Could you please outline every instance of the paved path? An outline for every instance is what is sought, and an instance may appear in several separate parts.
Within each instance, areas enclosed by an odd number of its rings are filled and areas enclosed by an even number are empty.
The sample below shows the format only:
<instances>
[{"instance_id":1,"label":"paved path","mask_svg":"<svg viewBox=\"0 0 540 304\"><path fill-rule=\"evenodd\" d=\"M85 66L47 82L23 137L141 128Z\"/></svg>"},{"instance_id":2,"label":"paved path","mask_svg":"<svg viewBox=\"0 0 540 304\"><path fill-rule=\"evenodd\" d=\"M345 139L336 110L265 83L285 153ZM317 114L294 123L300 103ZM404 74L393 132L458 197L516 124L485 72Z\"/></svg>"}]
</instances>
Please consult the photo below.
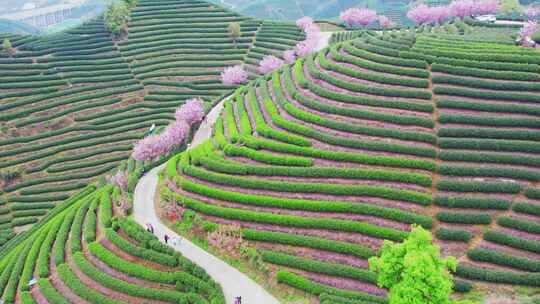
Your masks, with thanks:
<instances>
[{"instance_id":1,"label":"paved path","mask_svg":"<svg viewBox=\"0 0 540 304\"><path fill-rule=\"evenodd\" d=\"M241 295L243 304L279 304L279 302L259 285L248 277L228 264L205 251L182 237L181 245L173 245L174 249L178 251L195 263L205 269L210 276L222 286L227 304L234 304L234 298ZM154 228L154 234L164 243L164 235L179 237L173 231L160 222L156 213L154 206L154 198L158 181L158 173L166 165L162 165L152 170L144 176L140 180L136 187L134 197L134 217L137 222L144 227L150 222ZM212 127L223 107L223 101L216 106L211 111L196 133L191 145L192 148L200 144L210 137L212 131Z\"/></svg>"},{"instance_id":2,"label":"paved path","mask_svg":"<svg viewBox=\"0 0 540 304\"><path fill-rule=\"evenodd\" d=\"M523 25L527 22L521 21L503 20L497 20L493 23L497 24L506 25Z\"/></svg>"},{"instance_id":3,"label":"paved path","mask_svg":"<svg viewBox=\"0 0 540 304\"><path fill-rule=\"evenodd\" d=\"M234 304L234 298L241 295L243 304L279 304L279 302L259 285L244 274L237 270L233 267L195 245L182 237L181 244L171 246L176 250L206 270L211 277L222 286L226 299L226 304ZM163 243L165 234L171 237L180 237L159 220L154 207L154 201L158 180L158 174L165 166L165 164L153 169L140 179L136 187L134 197L134 220L144 227L150 222L154 228L154 233ZM201 125L195 135L191 144L190 149L200 144L210 137L212 133L212 127L222 110L224 101L222 101L213 108ZM320 50L328 46L332 32L322 32L320 42L316 49Z\"/></svg>"},{"instance_id":4,"label":"paved path","mask_svg":"<svg viewBox=\"0 0 540 304\"><path fill-rule=\"evenodd\" d=\"M321 32L319 42L315 50L318 51L323 49L329 45L329 42L331 37L334 32Z\"/></svg>"}]
</instances>

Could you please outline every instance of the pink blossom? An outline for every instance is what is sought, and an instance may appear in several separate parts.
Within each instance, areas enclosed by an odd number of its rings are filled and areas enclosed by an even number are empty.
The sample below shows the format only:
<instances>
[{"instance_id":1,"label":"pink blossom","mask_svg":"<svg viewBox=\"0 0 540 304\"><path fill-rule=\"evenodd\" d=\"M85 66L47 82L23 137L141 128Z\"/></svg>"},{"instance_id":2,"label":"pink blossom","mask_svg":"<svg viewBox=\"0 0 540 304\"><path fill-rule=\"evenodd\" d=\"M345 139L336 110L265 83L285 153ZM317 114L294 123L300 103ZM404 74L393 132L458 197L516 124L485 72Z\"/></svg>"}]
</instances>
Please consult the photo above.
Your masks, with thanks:
<instances>
[{"instance_id":1,"label":"pink blossom","mask_svg":"<svg viewBox=\"0 0 540 304\"><path fill-rule=\"evenodd\" d=\"M120 170L116 172L116 174L111 177L110 181L118 186L121 190L125 191L127 188L128 183L128 179L126 173L123 171Z\"/></svg>"},{"instance_id":2,"label":"pink blossom","mask_svg":"<svg viewBox=\"0 0 540 304\"><path fill-rule=\"evenodd\" d=\"M472 9L472 14L475 15L480 15L493 14L497 12L498 6L498 0L480 0L476 2L475 2Z\"/></svg>"},{"instance_id":3,"label":"pink blossom","mask_svg":"<svg viewBox=\"0 0 540 304\"><path fill-rule=\"evenodd\" d=\"M286 63L287 62L289 64L293 64L296 60L296 56L294 50L287 50L283 52L283 55L282 55Z\"/></svg>"},{"instance_id":4,"label":"pink blossom","mask_svg":"<svg viewBox=\"0 0 540 304\"><path fill-rule=\"evenodd\" d=\"M304 57L311 53L315 51L318 44L318 41L314 39L307 39L303 41L302 41L297 44L295 48L296 54L300 57Z\"/></svg>"},{"instance_id":5,"label":"pink blossom","mask_svg":"<svg viewBox=\"0 0 540 304\"><path fill-rule=\"evenodd\" d=\"M160 136L156 135L146 137L141 140L136 142L133 150L132 157L136 160L152 160L166 152L164 148L163 148Z\"/></svg>"},{"instance_id":6,"label":"pink blossom","mask_svg":"<svg viewBox=\"0 0 540 304\"><path fill-rule=\"evenodd\" d=\"M431 13L432 15L431 9L426 5L422 4L413 8L407 13L407 17L419 25L427 23L432 21Z\"/></svg>"},{"instance_id":7,"label":"pink blossom","mask_svg":"<svg viewBox=\"0 0 540 304\"><path fill-rule=\"evenodd\" d=\"M435 23L442 24L450 15L450 10L448 6L435 6L437 7L432 7L429 9L431 20L429 20L433 23Z\"/></svg>"},{"instance_id":8,"label":"pink blossom","mask_svg":"<svg viewBox=\"0 0 540 304\"><path fill-rule=\"evenodd\" d=\"M314 52L319 44L320 34L320 28L313 21L310 17L303 17L297 21L297 25L306 33L306 39L298 43L295 48L295 53L300 57L304 57L310 53ZM284 54L285 59L289 64L294 62L293 54L290 53ZM285 58L285 55L287 55L288 58Z\"/></svg>"},{"instance_id":9,"label":"pink blossom","mask_svg":"<svg viewBox=\"0 0 540 304\"><path fill-rule=\"evenodd\" d=\"M387 17L383 15L382 15L378 17L378 21L379 23L382 28L390 28L394 26L394 24L392 20Z\"/></svg>"},{"instance_id":10,"label":"pink blossom","mask_svg":"<svg viewBox=\"0 0 540 304\"><path fill-rule=\"evenodd\" d=\"M175 122L167 126L164 130L160 135L161 144L164 152L161 154L166 154L172 151L177 147L181 145L188 136L190 127L185 121L178 121L180 122Z\"/></svg>"},{"instance_id":11,"label":"pink blossom","mask_svg":"<svg viewBox=\"0 0 540 304\"><path fill-rule=\"evenodd\" d=\"M533 20L534 19L538 16L540 15L540 7L530 7L526 9L525 14L527 16L529 20Z\"/></svg>"},{"instance_id":12,"label":"pink blossom","mask_svg":"<svg viewBox=\"0 0 540 304\"><path fill-rule=\"evenodd\" d=\"M314 24L314 20L311 17L305 16L296 21L296 24L301 30L306 31L306 28Z\"/></svg>"},{"instance_id":13,"label":"pink blossom","mask_svg":"<svg viewBox=\"0 0 540 304\"><path fill-rule=\"evenodd\" d=\"M204 108L204 103L202 99L198 98L194 98L192 99L188 99L181 107L176 110L175 115L176 121L183 121L189 125L201 121L205 115Z\"/></svg>"},{"instance_id":14,"label":"pink blossom","mask_svg":"<svg viewBox=\"0 0 540 304\"><path fill-rule=\"evenodd\" d=\"M310 36L316 36L320 34L320 27L314 23L313 23L309 25L303 30L306 34L308 40Z\"/></svg>"},{"instance_id":15,"label":"pink blossom","mask_svg":"<svg viewBox=\"0 0 540 304\"><path fill-rule=\"evenodd\" d=\"M453 16L458 17L461 19L472 15L473 8L475 3L471 0L455 0L457 1L453 1L450 5L450 11L452 15Z\"/></svg>"},{"instance_id":16,"label":"pink blossom","mask_svg":"<svg viewBox=\"0 0 540 304\"><path fill-rule=\"evenodd\" d=\"M237 85L246 82L248 78L247 72L239 65L234 66L225 68L224 72L221 75L222 82L227 85Z\"/></svg>"},{"instance_id":17,"label":"pink blossom","mask_svg":"<svg viewBox=\"0 0 540 304\"><path fill-rule=\"evenodd\" d=\"M537 22L531 21L527 21L529 22L526 22L520 31L520 36L523 37L529 37L533 35L536 31L538 27L538 26Z\"/></svg>"},{"instance_id":18,"label":"pink blossom","mask_svg":"<svg viewBox=\"0 0 540 304\"><path fill-rule=\"evenodd\" d=\"M348 26L357 26L355 25L366 26L375 21L377 17L377 13L373 10L362 8L350 8L340 13L340 19Z\"/></svg>"},{"instance_id":19,"label":"pink blossom","mask_svg":"<svg viewBox=\"0 0 540 304\"><path fill-rule=\"evenodd\" d=\"M159 135L155 135L144 138L136 143L133 150L132 157L137 160L152 160L159 156L167 154L171 152L185 141L189 134L190 126L194 123L201 121L204 115L203 103L201 99L194 98L187 101L186 103L176 110L175 115L176 121L168 125Z\"/></svg>"},{"instance_id":20,"label":"pink blossom","mask_svg":"<svg viewBox=\"0 0 540 304\"><path fill-rule=\"evenodd\" d=\"M281 66L283 65L283 60L280 59L272 55L267 55L260 61L258 70L263 74L266 74L271 72L277 69Z\"/></svg>"}]
</instances>

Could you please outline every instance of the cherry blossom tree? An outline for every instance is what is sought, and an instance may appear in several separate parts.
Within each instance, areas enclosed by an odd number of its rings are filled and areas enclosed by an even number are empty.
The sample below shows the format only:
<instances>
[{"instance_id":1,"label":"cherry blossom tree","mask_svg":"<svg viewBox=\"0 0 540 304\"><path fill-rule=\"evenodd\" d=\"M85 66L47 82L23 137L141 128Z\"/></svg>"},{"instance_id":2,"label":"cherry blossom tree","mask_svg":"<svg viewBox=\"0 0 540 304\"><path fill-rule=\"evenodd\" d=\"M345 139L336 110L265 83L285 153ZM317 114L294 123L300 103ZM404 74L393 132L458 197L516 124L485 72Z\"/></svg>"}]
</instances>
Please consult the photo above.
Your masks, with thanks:
<instances>
[{"instance_id":1,"label":"cherry blossom tree","mask_svg":"<svg viewBox=\"0 0 540 304\"><path fill-rule=\"evenodd\" d=\"M498 0L481 0L477 1L473 4L472 13L474 15L480 15L493 14L497 12L498 8Z\"/></svg>"},{"instance_id":2,"label":"cherry blossom tree","mask_svg":"<svg viewBox=\"0 0 540 304\"><path fill-rule=\"evenodd\" d=\"M471 16L473 11L474 3L472 0L455 0L457 1L453 1L450 5L450 9L451 15L459 18L462 19L466 17Z\"/></svg>"},{"instance_id":3,"label":"cherry blossom tree","mask_svg":"<svg viewBox=\"0 0 540 304\"><path fill-rule=\"evenodd\" d=\"M292 64L296 61L296 57L295 52L294 50L287 50L283 52L283 55L282 55L286 63L291 64Z\"/></svg>"},{"instance_id":4,"label":"cherry blossom tree","mask_svg":"<svg viewBox=\"0 0 540 304\"><path fill-rule=\"evenodd\" d=\"M239 65L235 65L237 66L228 67L221 73L221 77L223 84L230 85L238 85L247 81L248 77L247 72Z\"/></svg>"},{"instance_id":5,"label":"cherry blossom tree","mask_svg":"<svg viewBox=\"0 0 540 304\"><path fill-rule=\"evenodd\" d=\"M260 61L258 70L263 74L266 74L271 72L277 69L283 65L283 60L280 59L275 56L271 55L267 55Z\"/></svg>"},{"instance_id":6,"label":"cherry blossom tree","mask_svg":"<svg viewBox=\"0 0 540 304\"><path fill-rule=\"evenodd\" d=\"M532 20L536 19L537 16L540 16L540 7L530 7L525 10L525 14L528 18L528 20Z\"/></svg>"},{"instance_id":7,"label":"cherry blossom tree","mask_svg":"<svg viewBox=\"0 0 540 304\"><path fill-rule=\"evenodd\" d=\"M311 53L315 51L316 47L317 47L318 41L314 39L307 39L305 40L300 42L296 45L295 50L296 54L300 57L304 57Z\"/></svg>"},{"instance_id":8,"label":"cherry blossom tree","mask_svg":"<svg viewBox=\"0 0 540 304\"><path fill-rule=\"evenodd\" d=\"M191 125L202 120L205 115L204 108L204 101L200 98L193 98L187 100L184 105L179 108L175 111L175 117L177 122L182 121L186 122L189 125Z\"/></svg>"},{"instance_id":9,"label":"cherry blossom tree","mask_svg":"<svg viewBox=\"0 0 540 304\"><path fill-rule=\"evenodd\" d=\"M523 38L530 37L535 33L538 28L538 26L537 22L531 21L529 21L525 23L520 31L520 36Z\"/></svg>"},{"instance_id":10,"label":"cherry blossom tree","mask_svg":"<svg viewBox=\"0 0 540 304\"><path fill-rule=\"evenodd\" d=\"M204 116L204 110L202 100L198 99L190 99L182 106L176 110L175 115L176 121L170 124L158 135L154 135L146 137L136 143L133 150L132 157L136 160L152 160L162 155L168 154L181 145L188 137L191 125L200 121L201 121Z\"/></svg>"},{"instance_id":11,"label":"cherry blossom tree","mask_svg":"<svg viewBox=\"0 0 540 304\"><path fill-rule=\"evenodd\" d=\"M366 26L373 22L377 19L377 13L373 10L368 9L364 8L350 8L340 13L340 18L346 25L350 27L355 26Z\"/></svg>"},{"instance_id":12,"label":"cherry blossom tree","mask_svg":"<svg viewBox=\"0 0 540 304\"><path fill-rule=\"evenodd\" d=\"M123 191L127 190L128 180L127 174L124 171L120 170L118 170L115 175L112 176L110 180L110 181L116 185Z\"/></svg>"},{"instance_id":13,"label":"cherry blossom tree","mask_svg":"<svg viewBox=\"0 0 540 304\"><path fill-rule=\"evenodd\" d=\"M159 135L155 135L146 137L136 143L133 150L132 157L136 160L150 160L154 159L165 152L162 146L161 140Z\"/></svg>"},{"instance_id":14,"label":"cherry blossom tree","mask_svg":"<svg viewBox=\"0 0 540 304\"><path fill-rule=\"evenodd\" d=\"M408 11L407 16L407 17L413 21L417 24L420 25L428 23L432 21L431 10L428 6L424 4L421 4L417 6Z\"/></svg>"},{"instance_id":15,"label":"cherry blossom tree","mask_svg":"<svg viewBox=\"0 0 540 304\"><path fill-rule=\"evenodd\" d=\"M448 6L435 6L437 7L433 7L429 8L429 14L431 18L430 22L435 23L442 24L450 15L450 10Z\"/></svg>"},{"instance_id":16,"label":"cherry blossom tree","mask_svg":"<svg viewBox=\"0 0 540 304\"><path fill-rule=\"evenodd\" d=\"M379 25L383 28L390 28L394 26L394 22L390 19L387 17L383 15L380 15L378 18Z\"/></svg>"},{"instance_id":17,"label":"cherry blossom tree","mask_svg":"<svg viewBox=\"0 0 540 304\"><path fill-rule=\"evenodd\" d=\"M296 24L301 30L306 31L307 28L314 24L314 20L311 17L305 16L296 21Z\"/></svg>"},{"instance_id":18,"label":"cherry blossom tree","mask_svg":"<svg viewBox=\"0 0 540 304\"><path fill-rule=\"evenodd\" d=\"M297 25L306 33L306 39L298 43L295 47L294 53L300 57L304 57L311 53L315 51L319 43L320 37L320 28L315 24L311 18L307 17L303 17L297 21ZM287 57L292 60L290 52ZM288 62L287 58L285 58Z\"/></svg>"},{"instance_id":19,"label":"cherry blossom tree","mask_svg":"<svg viewBox=\"0 0 540 304\"><path fill-rule=\"evenodd\" d=\"M190 127L185 121L177 121L167 126L160 135L161 142L160 143L163 150L162 154L166 154L171 152L177 147L181 145L188 136Z\"/></svg>"}]
</instances>

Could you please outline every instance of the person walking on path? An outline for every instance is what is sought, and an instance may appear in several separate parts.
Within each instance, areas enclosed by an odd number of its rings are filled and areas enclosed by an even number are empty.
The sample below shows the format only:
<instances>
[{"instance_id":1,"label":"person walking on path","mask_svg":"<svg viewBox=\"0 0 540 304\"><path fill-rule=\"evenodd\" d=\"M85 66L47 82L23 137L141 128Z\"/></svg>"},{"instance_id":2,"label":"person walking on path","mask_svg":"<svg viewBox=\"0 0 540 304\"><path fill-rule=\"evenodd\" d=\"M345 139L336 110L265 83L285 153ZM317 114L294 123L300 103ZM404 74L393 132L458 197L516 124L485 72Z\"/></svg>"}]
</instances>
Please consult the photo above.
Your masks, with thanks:
<instances>
[{"instance_id":1,"label":"person walking on path","mask_svg":"<svg viewBox=\"0 0 540 304\"><path fill-rule=\"evenodd\" d=\"M235 304L241 304L241 296L239 296L235 298Z\"/></svg>"},{"instance_id":2,"label":"person walking on path","mask_svg":"<svg viewBox=\"0 0 540 304\"><path fill-rule=\"evenodd\" d=\"M168 242L169 238L167 234L165 234L164 237L165 243L168 244Z\"/></svg>"}]
</instances>

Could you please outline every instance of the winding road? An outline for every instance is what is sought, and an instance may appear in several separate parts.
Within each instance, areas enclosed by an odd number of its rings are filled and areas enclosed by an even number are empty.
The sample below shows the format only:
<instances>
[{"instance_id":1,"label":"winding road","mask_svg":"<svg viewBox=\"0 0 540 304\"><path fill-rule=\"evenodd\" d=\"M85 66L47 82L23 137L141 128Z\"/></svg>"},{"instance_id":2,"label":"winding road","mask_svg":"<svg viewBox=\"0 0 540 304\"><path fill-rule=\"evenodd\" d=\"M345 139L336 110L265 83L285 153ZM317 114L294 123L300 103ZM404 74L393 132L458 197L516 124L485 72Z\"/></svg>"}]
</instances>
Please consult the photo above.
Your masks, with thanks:
<instances>
[{"instance_id":1,"label":"winding road","mask_svg":"<svg viewBox=\"0 0 540 304\"><path fill-rule=\"evenodd\" d=\"M241 296L243 304L279 304L279 301L271 295L259 285L247 276L228 264L195 245L188 240L179 236L160 221L156 213L154 206L154 201L158 180L158 173L164 168L165 164L153 169L141 178L135 189L134 198L134 220L144 227L150 223L154 228L154 233L163 243L165 234L174 238L181 238L181 244L172 244L173 248L206 270L211 277L222 286L227 304L234 304L236 297ZM196 133L190 146L192 148L202 143L212 135L212 127L219 116L225 102L229 97L223 100L210 111ZM328 46L332 32L322 32L316 52Z\"/></svg>"},{"instance_id":2,"label":"winding road","mask_svg":"<svg viewBox=\"0 0 540 304\"><path fill-rule=\"evenodd\" d=\"M144 227L149 223L154 226L154 233L163 243L165 234L174 238L181 238L181 243L172 245L173 248L198 265L205 269L210 276L222 286L227 304L234 304L235 297L241 296L243 304L277 304L280 302L272 296L254 281L247 276L228 264L200 248L186 239L179 236L160 221L156 213L154 206L154 199L158 182L158 173L162 170L165 165L162 165L153 169L144 176L140 180L136 187L134 197L134 220ZM212 127L223 107L223 100L218 105L213 108L201 125L195 135L191 144L192 148L200 144L210 137L212 131Z\"/></svg>"}]
</instances>

